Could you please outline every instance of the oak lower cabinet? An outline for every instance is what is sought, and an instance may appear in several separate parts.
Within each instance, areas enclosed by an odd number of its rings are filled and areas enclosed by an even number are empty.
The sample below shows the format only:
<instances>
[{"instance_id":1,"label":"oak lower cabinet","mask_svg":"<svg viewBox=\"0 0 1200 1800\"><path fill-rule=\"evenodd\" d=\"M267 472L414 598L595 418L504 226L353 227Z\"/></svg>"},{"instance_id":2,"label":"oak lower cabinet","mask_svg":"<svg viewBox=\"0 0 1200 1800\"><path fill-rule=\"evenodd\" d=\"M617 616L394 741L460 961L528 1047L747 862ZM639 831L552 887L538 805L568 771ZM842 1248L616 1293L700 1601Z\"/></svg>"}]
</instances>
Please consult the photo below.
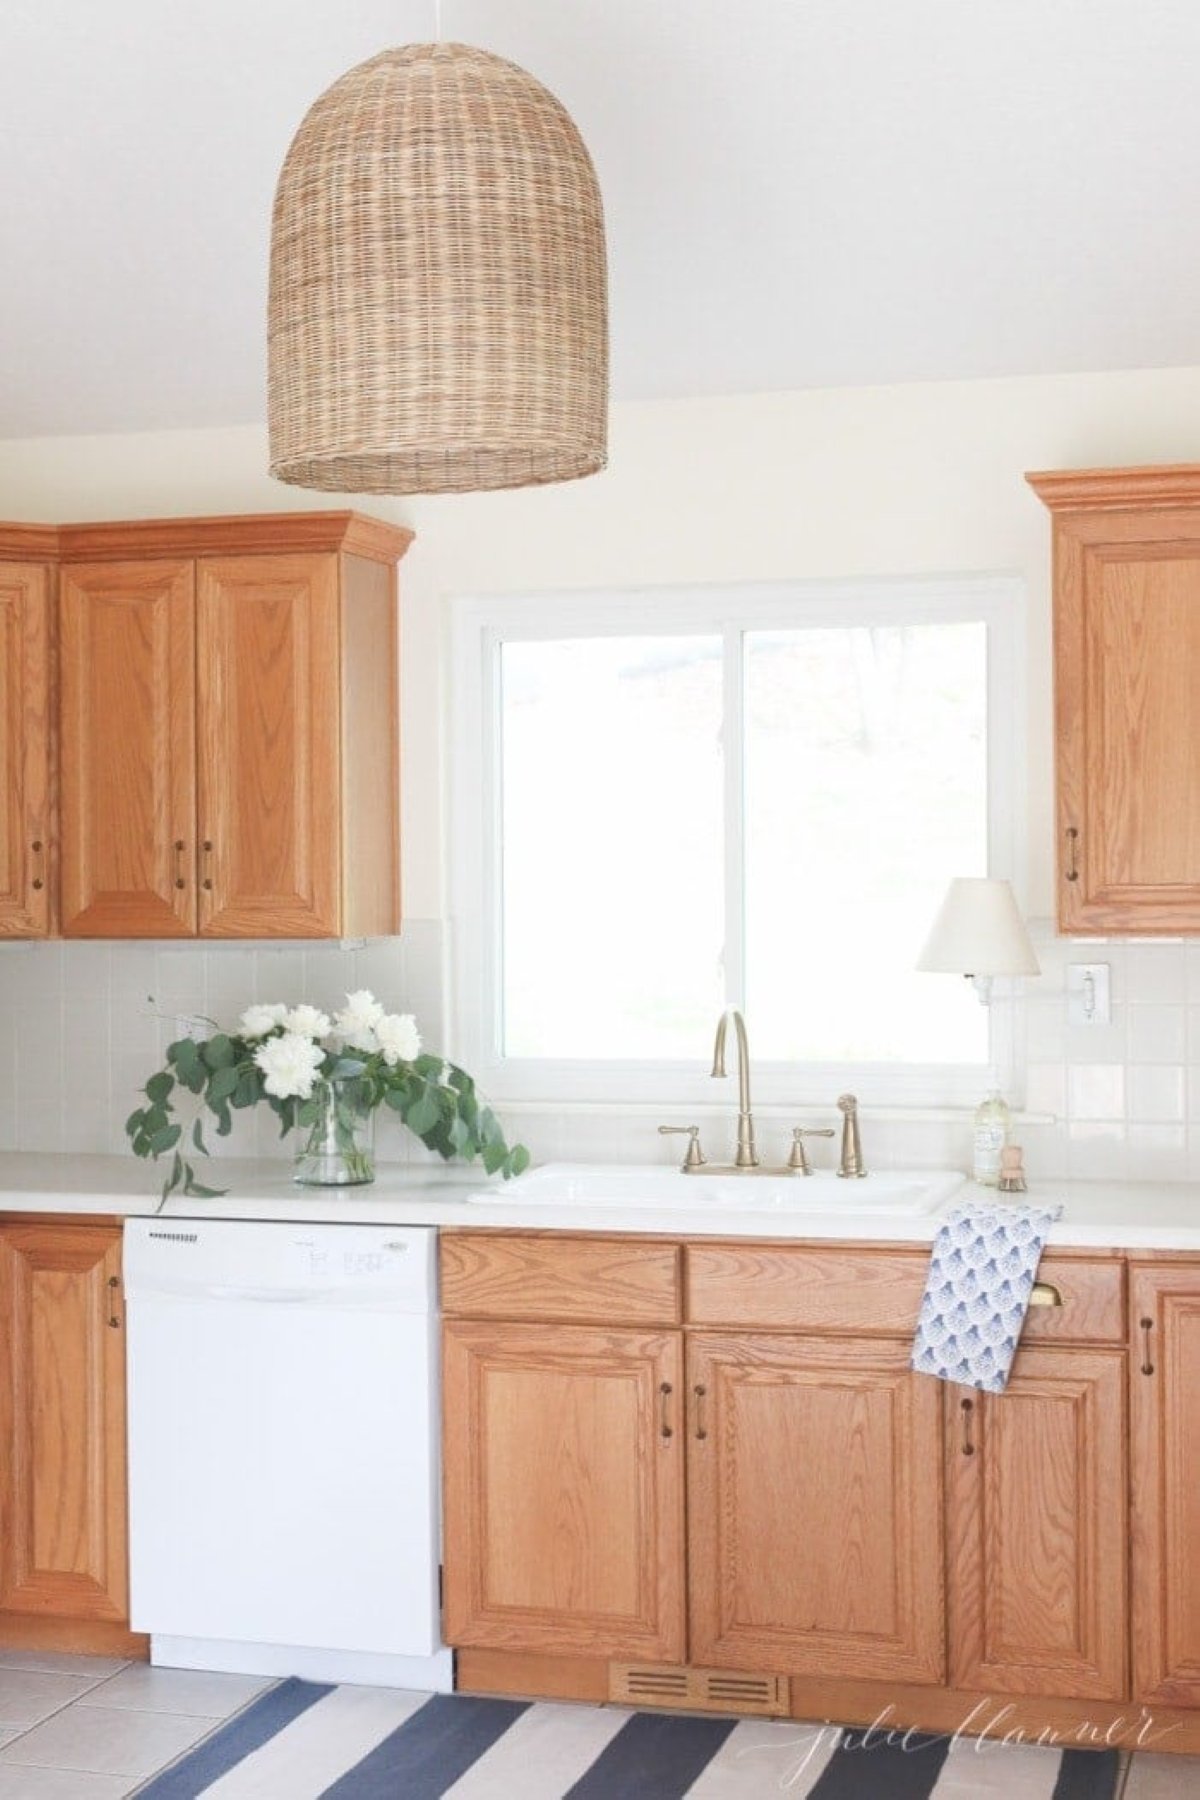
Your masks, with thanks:
<instances>
[{"instance_id":1,"label":"oak lower cabinet","mask_svg":"<svg viewBox=\"0 0 1200 1800\"><path fill-rule=\"evenodd\" d=\"M0 1224L0 1575L0 1645L144 1654L145 1640L128 1631L125 1381L120 1227L114 1223L39 1221Z\"/></svg>"},{"instance_id":2,"label":"oak lower cabinet","mask_svg":"<svg viewBox=\"0 0 1200 1800\"><path fill-rule=\"evenodd\" d=\"M685 1653L683 1440L681 1423L682 1337L680 1332L450 1320L444 1327L444 1635L451 1645L681 1661Z\"/></svg>"},{"instance_id":3,"label":"oak lower cabinet","mask_svg":"<svg viewBox=\"0 0 1200 1800\"><path fill-rule=\"evenodd\" d=\"M1120 1700L1127 1692L1127 1506L1124 1480L1126 1361L1125 1349L1043 1345L1021 1347L1004 1394L988 1395L956 1386L946 1394L947 1585L950 1686L970 1691Z\"/></svg>"},{"instance_id":4,"label":"oak lower cabinet","mask_svg":"<svg viewBox=\"0 0 1200 1800\"><path fill-rule=\"evenodd\" d=\"M1150 1705L1200 1707L1200 1263L1194 1260L1131 1265L1130 1302L1134 1349L1131 1385L1133 1664L1134 1697Z\"/></svg>"},{"instance_id":5,"label":"oak lower cabinet","mask_svg":"<svg viewBox=\"0 0 1200 1800\"><path fill-rule=\"evenodd\" d=\"M398 686L395 567L412 534L348 512L62 528L60 544L62 930L65 936L261 938L391 934L399 929Z\"/></svg>"},{"instance_id":6,"label":"oak lower cabinet","mask_svg":"<svg viewBox=\"0 0 1200 1800\"><path fill-rule=\"evenodd\" d=\"M0 561L0 937L43 937L51 926L50 883L52 713L51 620L52 570L47 563Z\"/></svg>"},{"instance_id":7,"label":"oak lower cabinet","mask_svg":"<svg viewBox=\"0 0 1200 1800\"><path fill-rule=\"evenodd\" d=\"M1027 478L1053 514L1055 717L1058 850L1058 925L1063 934L1200 932L1200 525L1200 466L1037 473Z\"/></svg>"},{"instance_id":8,"label":"oak lower cabinet","mask_svg":"<svg viewBox=\"0 0 1200 1800\"><path fill-rule=\"evenodd\" d=\"M689 1336L687 1377L691 1417L688 1440L690 1655L694 1663L802 1674L936 1684L944 1671L941 1527L941 1396L934 1384L909 1372L909 1345L888 1340L751 1335L715 1332Z\"/></svg>"},{"instance_id":9,"label":"oak lower cabinet","mask_svg":"<svg viewBox=\"0 0 1200 1800\"><path fill-rule=\"evenodd\" d=\"M911 1373L909 1361L928 1253L905 1247L453 1229L440 1237L445 1350L445 1639L463 1650L459 1676L476 1691L748 1711L945 1731L1021 1731L1024 1741L1200 1752L1200 1257L1053 1249L1046 1254L1006 1391L992 1396Z\"/></svg>"}]
</instances>

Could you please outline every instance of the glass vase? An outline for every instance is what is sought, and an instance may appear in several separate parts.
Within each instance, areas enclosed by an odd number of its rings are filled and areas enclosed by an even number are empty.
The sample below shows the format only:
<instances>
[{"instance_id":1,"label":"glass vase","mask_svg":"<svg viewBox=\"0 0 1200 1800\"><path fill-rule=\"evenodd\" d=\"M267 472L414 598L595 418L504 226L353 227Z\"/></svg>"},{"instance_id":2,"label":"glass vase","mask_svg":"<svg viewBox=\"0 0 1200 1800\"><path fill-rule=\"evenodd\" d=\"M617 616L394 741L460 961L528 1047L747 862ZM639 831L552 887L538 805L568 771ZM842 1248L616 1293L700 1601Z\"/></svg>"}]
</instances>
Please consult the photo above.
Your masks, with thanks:
<instances>
[{"instance_id":1,"label":"glass vase","mask_svg":"<svg viewBox=\"0 0 1200 1800\"><path fill-rule=\"evenodd\" d=\"M354 1078L316 1079L305 1114L307 1137L296 1158L294 1179L298 1184L316 1186L346 1186L370 1183L375 1179L374 1142L374 1110L368 1105L361 1082Z\"/></svg>"}]
</instances>

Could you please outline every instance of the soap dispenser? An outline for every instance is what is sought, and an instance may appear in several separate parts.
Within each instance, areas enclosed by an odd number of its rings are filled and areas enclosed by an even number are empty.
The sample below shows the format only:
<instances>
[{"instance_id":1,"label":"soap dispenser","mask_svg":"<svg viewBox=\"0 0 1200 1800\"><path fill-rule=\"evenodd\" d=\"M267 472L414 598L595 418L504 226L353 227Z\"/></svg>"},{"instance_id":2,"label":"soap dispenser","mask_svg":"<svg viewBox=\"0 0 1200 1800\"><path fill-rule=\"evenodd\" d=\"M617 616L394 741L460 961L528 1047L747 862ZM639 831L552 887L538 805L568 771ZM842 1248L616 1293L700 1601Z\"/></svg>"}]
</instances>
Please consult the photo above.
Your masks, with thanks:
<instances>
[{"instance_id":1,"label":"soap dispenser","mask_svg":"<svg viewBox=\"0 0 1200 1800\"><path fill-rule=\"evenodd\" d=\"M976 1110L974 1122L973 1155L973 1179L980 1184L998 1187L1000 1182L1002 1153L1008 1141L1011 1114L999 1090L992 1090Z\"/></svg>"}]
</instances>

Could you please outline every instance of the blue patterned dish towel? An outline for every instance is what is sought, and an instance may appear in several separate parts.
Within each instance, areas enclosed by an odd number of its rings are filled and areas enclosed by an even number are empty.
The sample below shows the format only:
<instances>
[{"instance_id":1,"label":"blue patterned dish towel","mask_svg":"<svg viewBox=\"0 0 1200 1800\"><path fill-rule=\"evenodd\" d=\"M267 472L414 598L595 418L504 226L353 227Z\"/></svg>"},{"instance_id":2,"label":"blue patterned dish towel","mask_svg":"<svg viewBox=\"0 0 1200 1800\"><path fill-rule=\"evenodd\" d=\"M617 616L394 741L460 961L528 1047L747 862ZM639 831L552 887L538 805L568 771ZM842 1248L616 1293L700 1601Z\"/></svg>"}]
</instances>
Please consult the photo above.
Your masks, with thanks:
<instances>
[{"instance_id":1,"label":"blue patterned dish towel","mask_svg":"<svg viewBox=\"0 0 1200 1800\"><path fill-rule=\"evenodd\" d=\"M989 1392L1002 1392L1007 1384L1045 1240L1052 1223L1062 1214L1062 1205L967 1201L948 1214L936 1235L910 1363L915 1371Z\"/></svg>"}]
</instances>

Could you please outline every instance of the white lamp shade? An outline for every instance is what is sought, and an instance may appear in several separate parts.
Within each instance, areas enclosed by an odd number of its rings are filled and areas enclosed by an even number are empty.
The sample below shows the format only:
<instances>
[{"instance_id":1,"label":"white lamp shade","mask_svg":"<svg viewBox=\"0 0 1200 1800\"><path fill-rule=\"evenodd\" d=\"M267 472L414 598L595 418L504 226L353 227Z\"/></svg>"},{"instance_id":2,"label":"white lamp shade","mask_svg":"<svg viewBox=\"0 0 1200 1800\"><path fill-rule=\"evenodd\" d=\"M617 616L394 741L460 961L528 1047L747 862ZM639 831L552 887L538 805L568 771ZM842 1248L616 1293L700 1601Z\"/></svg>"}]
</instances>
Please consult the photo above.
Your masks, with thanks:
<instances>
[{"instance_id":1,"label":"white lamp shade","mask_svg":"<svg viewBox=\"0 0 1200 1800\"><path fill-rule=\"evenodd\" d=\"M983 878L956 878L951 882L916 968L921 971L983 976L1036 975L1041 971L1008 880Z\"/></svg>"}]
</instances>

